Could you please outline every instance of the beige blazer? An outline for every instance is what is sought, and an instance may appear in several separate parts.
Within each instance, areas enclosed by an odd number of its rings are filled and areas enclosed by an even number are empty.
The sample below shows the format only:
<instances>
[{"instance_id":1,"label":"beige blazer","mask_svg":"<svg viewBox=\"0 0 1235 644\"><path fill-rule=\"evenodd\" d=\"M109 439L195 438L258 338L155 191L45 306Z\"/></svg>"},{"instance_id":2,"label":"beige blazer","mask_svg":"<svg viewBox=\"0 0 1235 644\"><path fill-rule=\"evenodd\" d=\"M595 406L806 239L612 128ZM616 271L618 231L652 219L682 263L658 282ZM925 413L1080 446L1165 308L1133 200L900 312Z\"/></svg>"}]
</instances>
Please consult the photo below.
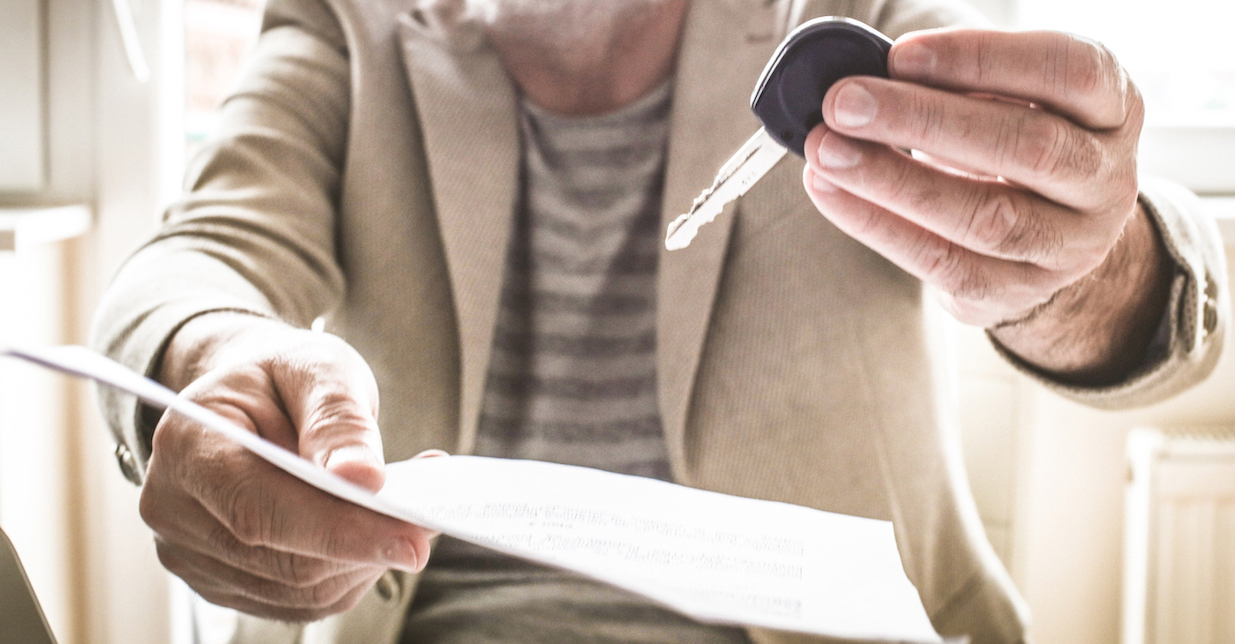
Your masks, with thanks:
<instances>
[{"instance_id":1,"label":"beige blazer","mask_svg":"<svg viewBox=\"0 0 1235 644\"><path fill-rule=\"evenodd\" d=\"M272 0L256 55L232 98L223 106L220 136L191 165L186 198L168 210L162 231L132 257L118 275L96 320L95 345L134 368L149 373L166 339L186 320L207 311L240 309L306 326L320 315L369 360L380 384L386 456L394 462L431 446L467 454L474 443L518 181L519 153L515 88L479 32L448 20L453 0L417 10L415 0ZM661 254L658 282L659 399L674 477L686 485L893 521L906 572L918 589L933 623L943 634L970 634L976 643L1023 641L1027 612L986 540L961 468L959 448L923 320L922 289L917 281L838 231L814 210L801 187L802 161L791 155L683 251ZM912 29L974 20L973 14L944 0L698 0L691 6L678 59L664 199L664 223L684 210L721 164L757 127L746 103L759 72L790 25L816 15L841 14L858 18L893 36ZM1175 188L1146 186L1145 197L1180 268L1168 317L1170 353L1118 387L1061 392L1104 406L1144 403L1172 394L1205 376L1218 356L1226 313L1225 270L1216 231L1193 214L1192 196ZM391 572L350 613L303 627L242 618L235 642L394 643L416 580ZM119 453L136 481L148 457L150 424L131 400L103 391L104 409L120 443ZM755 642L809 641L799 636L752 631Z\"/></svg>"}]
</instances>

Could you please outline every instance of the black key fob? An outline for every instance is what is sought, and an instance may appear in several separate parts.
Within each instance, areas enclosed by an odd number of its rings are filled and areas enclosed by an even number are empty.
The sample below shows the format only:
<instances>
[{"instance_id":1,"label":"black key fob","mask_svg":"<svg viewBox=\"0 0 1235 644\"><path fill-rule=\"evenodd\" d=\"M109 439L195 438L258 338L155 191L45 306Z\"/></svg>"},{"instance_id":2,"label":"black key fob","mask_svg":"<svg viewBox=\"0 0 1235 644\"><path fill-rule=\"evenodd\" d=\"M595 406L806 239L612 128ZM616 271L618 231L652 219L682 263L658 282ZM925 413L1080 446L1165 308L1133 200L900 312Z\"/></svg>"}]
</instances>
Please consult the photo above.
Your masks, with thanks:
<instances>
[{"instance_id":1,"label":"black key fob","mask_svg":"<svg viewBox=\"0 0 1235 644\"><path fill-rule=\"evenodd\" d=\"M751 107L770 136L779 143L799 156L804 156L805 137L817 125L823 121L822 104L828 89L841 78L858 74L888 78L887 61L893 41L874 29L858 21L841 17L822 17L804 23L794 30L779 46L762 73L751 99Z\"/></svg>"}]
</instances>

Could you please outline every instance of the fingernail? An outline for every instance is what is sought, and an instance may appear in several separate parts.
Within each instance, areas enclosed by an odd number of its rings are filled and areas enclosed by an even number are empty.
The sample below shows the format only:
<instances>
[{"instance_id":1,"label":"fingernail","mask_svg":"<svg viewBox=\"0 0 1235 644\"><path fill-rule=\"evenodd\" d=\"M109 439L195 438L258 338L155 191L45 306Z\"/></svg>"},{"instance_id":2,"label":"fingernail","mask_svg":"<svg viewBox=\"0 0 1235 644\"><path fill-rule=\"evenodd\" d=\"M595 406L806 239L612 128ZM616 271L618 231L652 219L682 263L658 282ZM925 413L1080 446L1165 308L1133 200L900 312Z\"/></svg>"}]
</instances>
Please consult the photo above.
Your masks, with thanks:
<instances>
[{"instance_id":1,"label":"fingernail","mask_svg":"<svg viewBox=\"0 0 1235 644\"><path fill-rule=\"evenodd\" d=\"M818 175L817 173L812 173L812 177L811 182L813 187L817 192L830 193L835 192L837 188L834 184Z\"/></svg>"},{"instance_id":2,"label":"fingernail","mask_svg":"<svg viewBox=\"0 0 1235 644\"><path fill-rule=\"evenodd\" d=\"M930 75L934 70L936 63L936 57L933 51L920 43L910 42L904 44L897 48L892 62L893 73L898 77L918 77Z\"/></svg>"},{"instance_id":3,"label":"fingernail","mask_svg":"<svg viewBox=\"0 0 1235 644\"><path fill-rule=\"evenodd\" d=\"M819 148L819 162L824 168L839 169L844 169L852 167L858 164L862 157L861 151L856 145L840 136L829 132L824 136Z\"/></svg>"},{"instance_id":4,"label":"fingernail","mask_svg":"<svg viewBox=\"0 0 1235 644\"><path fill-rule=\"evenodd\" d=\"M449 456L450 454L443 450L434 448L434 449L425 450L412 457L413 459L426 458Z\"/></svg>"},{"instance_id":5,"label":"fingernail","mask_svg":"<svg viewBox=\"0 0 1235 644\"><path fill-rule=\"evenodd\" d=\"M418 571L418 563L415 550L410 540L405 538L399 538L387 546L383 553L384 562L387 566L413 573Z\"/></svg>"},{"instance_id":6,"label":"fingernail","mask_svg":"<svg viewBox=\"0 0 1235 644\"><path fill-rule=\"evenodd\" d=\"M847 127L863 127L872 121L877 113L878 107L875 97L858 83L850 83L843 86L836 97L834 105L834 116L837 124Z\"/></svg>"},{"instance_id":7,"label":"fingernail","mask_svg":"<svg viewBox=\"0 0 1235 644\"><path fill-rule=\"evenodd\" d=\"M363 445L351 445L338 448L329 453L324 464L325 469L331 469L346 464L360 463L368 465L383 466L384 464L372 449Z\"/></svg>"}]
</instances>

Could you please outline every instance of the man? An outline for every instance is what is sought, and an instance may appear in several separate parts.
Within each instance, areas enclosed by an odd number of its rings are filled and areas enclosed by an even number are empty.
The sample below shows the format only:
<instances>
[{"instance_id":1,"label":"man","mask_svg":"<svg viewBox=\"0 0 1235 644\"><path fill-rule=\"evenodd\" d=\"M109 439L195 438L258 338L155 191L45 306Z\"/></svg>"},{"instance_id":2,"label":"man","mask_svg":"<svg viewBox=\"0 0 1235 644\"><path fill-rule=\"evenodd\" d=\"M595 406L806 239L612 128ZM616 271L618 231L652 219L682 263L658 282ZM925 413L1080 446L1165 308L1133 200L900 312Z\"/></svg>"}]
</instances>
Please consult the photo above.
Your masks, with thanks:
<instances>
[{"instance_id":1,"label":"man","mask_svg":"<svg viewBox=\"0 0 1235 644\"><path fill-rule=\"evenodd\" d=\"M939 632L988 643L1025 639L1025 612L983 536L942 420L922 318L920 278L961 321L984 326L1009 360L1065 394L1103 407L1146 403L1172 394L1205 377L1219 353L1226 312L1225 269L1213 227L1193 217L1185 191L1137 182L1134 157L1143 109L1135 88L1105 49L1069 35L964 31L915 33L900 40L890 55L891 80L849 78L830 90L803 163L786 159L682 252L663 252L664 222L682 211L756 125L744 104L758 72L790 26L817 15L848 14L892 35L971 20L965 9L932 0L793 1L712 0L358 2L353 0L272 0L253 66L223 110L222 132L191 169L188 195L167 213L166 226L121 271L98 318L97 346L255 432L373 490L382 486L382 465L432 448L578 462L738 494L893 520L906 569ZM236 641L801 641L784 634L697 625L606 589L443 541L426 571L432 534L332 499L173 415L157 421L121 399L104 400L133 478L145 477L141 506L165 565L210 601L244 611ZM339 337L303 330L321 315Z\"/></svg>"}]
</instances>

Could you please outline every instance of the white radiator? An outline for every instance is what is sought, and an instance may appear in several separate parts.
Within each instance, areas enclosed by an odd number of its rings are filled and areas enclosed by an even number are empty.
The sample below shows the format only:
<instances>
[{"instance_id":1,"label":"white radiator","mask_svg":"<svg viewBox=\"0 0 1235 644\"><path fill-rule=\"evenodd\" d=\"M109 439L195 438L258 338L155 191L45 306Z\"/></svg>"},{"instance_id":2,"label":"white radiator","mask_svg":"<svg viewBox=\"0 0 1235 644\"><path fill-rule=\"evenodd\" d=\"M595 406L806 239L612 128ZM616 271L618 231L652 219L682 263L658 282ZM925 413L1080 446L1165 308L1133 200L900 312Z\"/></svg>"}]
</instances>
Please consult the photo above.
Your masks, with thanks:
<instances>
[{"instance_id":1,"label":"white radiator","mask_svg":"<svg viewBox=\"0 0 1235 644\"><path fill-rule=\"evenodd\" d=\"M1135 429L1128 439L1129 476L1126 500L1122 642L1128 644L1229 644L1235 641L1235 427L1162 430Z\"/></svg>"}]
</instances>

